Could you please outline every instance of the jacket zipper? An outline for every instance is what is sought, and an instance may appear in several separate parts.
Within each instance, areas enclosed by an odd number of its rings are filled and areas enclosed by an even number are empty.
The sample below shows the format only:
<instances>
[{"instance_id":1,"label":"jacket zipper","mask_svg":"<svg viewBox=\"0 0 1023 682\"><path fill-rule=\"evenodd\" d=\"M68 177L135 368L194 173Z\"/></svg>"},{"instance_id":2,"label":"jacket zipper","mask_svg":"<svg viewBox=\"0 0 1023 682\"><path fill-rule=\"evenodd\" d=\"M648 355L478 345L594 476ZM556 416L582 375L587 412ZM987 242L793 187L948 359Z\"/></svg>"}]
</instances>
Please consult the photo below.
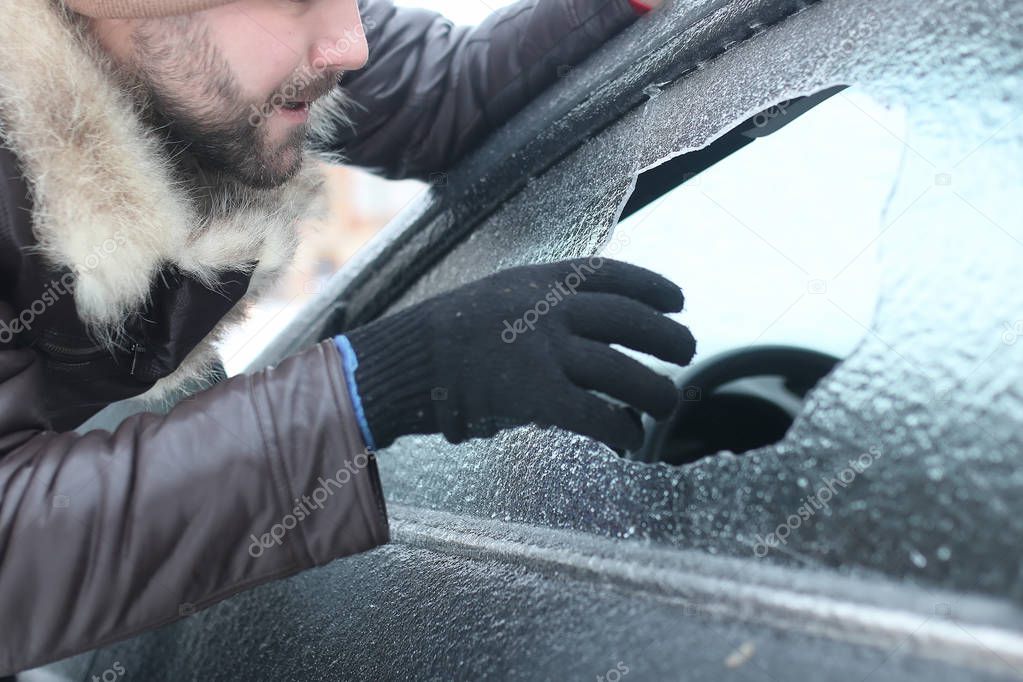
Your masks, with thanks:
<instances>
[{"instance_id":1,"label":"jacket zipper","mask_svg":"<svg viewBox=\"0 0 1023 682\"><path fill-rule=\"evenodd\" d=\"M138 358L140 354L145 352L145 348L139 344L135 343L132 347L132 362L130 370L130 375L135 376L137 366Z\"/></svg>"},{"instance_id":2,"label":"jacket zipper","mask_svg":"<svg viewBox=\"0 0 1023 682\"><path fill-rule=\"evenodd\" d=\"M36 345L45 353L66 367L83 367L88 365L93 361L110 354L109 349L98 345L84 348L64 346L50 341L40 340ZM135 361L133 357L133 370Z\"/></svg>"},{"instance_id":3,"label":"jacket zipper","mask_svg":"<svg viewBox=\"0 0 1023 682\"><path fill-rule=\"evenodd\" d=\"M61 346L48 341L40 341L38 345L45 350L49 352L67 357L87 357L100 354L106 350L100 346L95 346L87 348L76 348Z\"/></svg>"},{"instance_id":4,"label":"jacket zipper","mask_svg":"<svg viewBox=\"0 0 1023 682\"><path fill-rule=\"evenodd\" d=\"M90 360L101 357L109 351L101 346L94 346L86 348L76 348L59 345L49 341L39 341L38 346L51 355L62 356L61 360L68 359L78 360L75 362L65 362L64 364L75 366L87 365ZM131 348L132 359L130 370L130 375L135 376L138 366L139 356L147 351L142 344L134 343Z\"/></svg>"}]
</instances>

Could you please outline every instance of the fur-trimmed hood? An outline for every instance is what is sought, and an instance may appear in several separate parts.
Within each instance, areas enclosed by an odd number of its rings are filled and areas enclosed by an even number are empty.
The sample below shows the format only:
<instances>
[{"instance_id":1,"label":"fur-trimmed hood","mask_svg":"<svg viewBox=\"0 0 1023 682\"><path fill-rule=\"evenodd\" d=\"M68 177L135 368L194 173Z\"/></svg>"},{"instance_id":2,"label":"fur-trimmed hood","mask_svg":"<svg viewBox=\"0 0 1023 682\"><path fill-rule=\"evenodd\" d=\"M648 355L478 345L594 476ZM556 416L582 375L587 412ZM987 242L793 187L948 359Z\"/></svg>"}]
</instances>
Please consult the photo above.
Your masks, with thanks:
<instances>
[{"instance_id":1,"label":"fur-trimmed hood","mask_svg":"<svg viewBox=\"0 0 1023 682\"><path fill-rule=\"evenodd\" d=\"M168 266L212 287L221 272L255 267L247 294L173 373L153 389L162 393L205 371L215 357L213 344L244 317L244 308L270 288L293 258L297 223L322 210L322 177L310 155L300 173L286 185L267 191L224 183L198 191L198 178L183 178L157 136L143 124L134 101L113 76L113 63L92 37L84 32L59 0L9 0L0 12L0 139L19 159L33 199L33 231L43 256L54 265L75 272L74 298L79 315L100 342L115 345L126 319L146 303L156 277ZM96 258L99 248L110 257Z\"/></svg>"}]
</instances>

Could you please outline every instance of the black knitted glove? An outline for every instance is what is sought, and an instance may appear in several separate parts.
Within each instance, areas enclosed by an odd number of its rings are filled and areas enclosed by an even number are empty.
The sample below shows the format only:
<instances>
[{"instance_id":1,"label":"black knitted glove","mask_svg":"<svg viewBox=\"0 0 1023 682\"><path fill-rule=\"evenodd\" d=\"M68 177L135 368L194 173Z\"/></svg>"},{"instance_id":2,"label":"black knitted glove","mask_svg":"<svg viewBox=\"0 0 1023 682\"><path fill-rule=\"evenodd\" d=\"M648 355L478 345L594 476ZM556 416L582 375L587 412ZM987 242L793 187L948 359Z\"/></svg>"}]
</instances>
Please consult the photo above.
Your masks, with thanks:
<instances>
[{"instance_id":1,"label":"black knitted glove","mask_svg":"<svg viewBox=\"0 0 1023 682\"><path fill-rule=\"evenodd\" d=\"M637 449L644 440L639 414L587 391L596 390L661 419L671 415L678 393L671 381L608 345L614 342L683 366L692 360L696 344L688 329L660 313L681 311L685 299L678 286L654 272L619 261L594 257L506 269L345 333L357 360L355 389L376 447L385 447L404 434L441 432L451 444L477 437L489 437L506 428L530 423L542 426L556 426L597 439L616 449Z\"/></svg>"}]
</instances>

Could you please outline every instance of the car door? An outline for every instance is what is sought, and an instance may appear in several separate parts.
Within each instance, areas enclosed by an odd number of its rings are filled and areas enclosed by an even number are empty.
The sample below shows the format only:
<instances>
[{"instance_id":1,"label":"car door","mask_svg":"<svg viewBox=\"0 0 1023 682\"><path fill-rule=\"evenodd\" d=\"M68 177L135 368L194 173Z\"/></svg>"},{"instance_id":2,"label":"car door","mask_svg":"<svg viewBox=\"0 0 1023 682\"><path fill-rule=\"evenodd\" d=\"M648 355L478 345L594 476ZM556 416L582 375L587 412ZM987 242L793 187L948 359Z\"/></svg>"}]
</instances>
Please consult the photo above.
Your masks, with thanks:
<instances>
[{"instance_id":1,"label":"car door","mask_svg":"<svg viewBox=\"0 0 1023 682\"><path fill-rule=\"evenodd\" d=\"M668 273L690 294L685 319L703 346L690 375L678 374L681 409L717 402L688 424L719 423L681 462L674 455L692 432L677 424L647 425L663 437L639 453L619 453L564 431L526 427L454 447L438 437L407 437L379 454L392 522L393 544L244 593L158 631L63 664L66 671L98 675L116 662L141 679L800 679L1018 679L1023 668L1020 475L1023 288L1017 285L1023 234L1017 207L1023 129L1019 66L1023 8L1012 2L700 0L676 3L625 32L492 138L355 257L256 363L263 366L311 343L507 266L576 256L621 257ZM788 395L722 397L736 381L774 376ZM788 415L779 432L745 443L757 408ZM791 352L738 363L732 354L766 347ZM727 452L716 452L717 437L738 437Z\"/></svg>"}]
</instances>

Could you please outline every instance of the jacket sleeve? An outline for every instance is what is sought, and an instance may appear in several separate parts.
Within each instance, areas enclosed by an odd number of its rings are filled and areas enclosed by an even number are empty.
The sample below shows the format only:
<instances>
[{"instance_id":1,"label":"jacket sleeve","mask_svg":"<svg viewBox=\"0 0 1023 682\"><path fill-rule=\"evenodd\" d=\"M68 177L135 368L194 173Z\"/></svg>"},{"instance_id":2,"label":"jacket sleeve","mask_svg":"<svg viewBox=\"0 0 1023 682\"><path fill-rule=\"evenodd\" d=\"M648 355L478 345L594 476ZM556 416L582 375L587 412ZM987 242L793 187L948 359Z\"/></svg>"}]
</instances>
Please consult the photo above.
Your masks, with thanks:
<instances>
[{"instance_id":1,"label":"jacket sleeve","mask_svg":"<svg viewBox=\"0 0 1023 682\"><path fill-rule=\"evenodd\" d=\"M328 99L324 124L313 129L313 147L330 159L367 167L389 178L424 178L448 168L564 73L640 16L628 0L524 0L499 10L477 27L455 26L439 14L416 8L396 8L390 0L359 0L370 53L366 68L343 76L342 83L351 106L345 107L339 98Z\"/></svg>"},{"instance_id":2,"label":"jacket sleeve","mask_svg":"<svg viewBox=\"0 0 1023 682\"><path fill-rule=\"evenodd\" d=\"M233 378L182 403L167 415L144 414L130 417L115 432L55 433L42 428L39 367L33 351L0 346L0 634L0 676L92 649L187 616L242 590L390 542L389 528L375 461L361 437L344 378L341 357L330 340L262 372ZM10 307L0 302L0 319L10 319Z\"/></svg>"}]
</instances>

